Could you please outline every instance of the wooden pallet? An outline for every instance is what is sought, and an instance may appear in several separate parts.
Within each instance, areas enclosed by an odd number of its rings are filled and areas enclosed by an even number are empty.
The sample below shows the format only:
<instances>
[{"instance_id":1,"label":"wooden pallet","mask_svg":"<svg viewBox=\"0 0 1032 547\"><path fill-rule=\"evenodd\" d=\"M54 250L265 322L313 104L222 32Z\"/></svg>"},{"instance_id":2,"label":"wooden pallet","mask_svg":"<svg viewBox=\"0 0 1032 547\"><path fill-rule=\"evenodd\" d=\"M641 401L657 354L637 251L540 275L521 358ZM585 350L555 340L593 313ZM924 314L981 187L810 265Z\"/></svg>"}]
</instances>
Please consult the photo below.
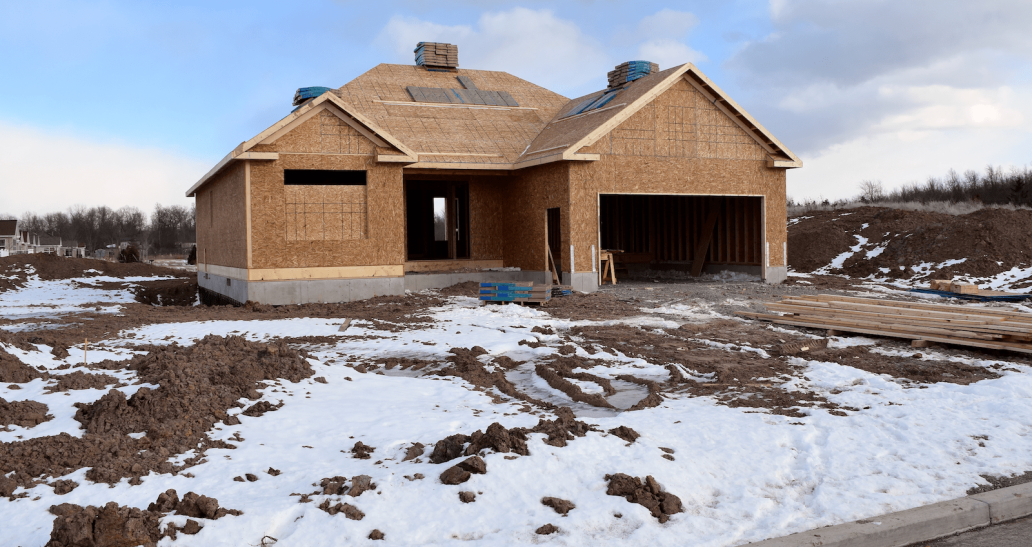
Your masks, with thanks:
<instances>
[{"instance_id":1,"label":"wooden pallet","mask_svg":"<svg viewBox=\"0 0 1032 547\"><path fill-rule=\"evenodd\" d=\"M829 295L793 297L765 304L769 311L783 314L744 312L736 312L740 316L769 321L773 323L829 330L829 336L832 331L886 336L913 340L915 346L924 346L930 342L1032 353L1032 314L1018 311L953 305L918 303Z\"/></svg>"}]
</instances>

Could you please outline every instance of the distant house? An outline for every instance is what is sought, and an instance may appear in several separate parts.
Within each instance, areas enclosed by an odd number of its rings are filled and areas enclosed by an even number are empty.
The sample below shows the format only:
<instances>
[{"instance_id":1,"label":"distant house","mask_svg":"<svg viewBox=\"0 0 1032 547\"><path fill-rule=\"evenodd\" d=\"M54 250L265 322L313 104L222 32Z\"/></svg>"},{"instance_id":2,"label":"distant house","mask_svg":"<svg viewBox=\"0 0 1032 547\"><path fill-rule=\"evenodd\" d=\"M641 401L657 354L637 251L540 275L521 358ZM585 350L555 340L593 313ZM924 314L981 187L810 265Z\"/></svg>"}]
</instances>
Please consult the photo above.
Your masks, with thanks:
<instances>
[{"instance_id":1,"label":"distant house","mask_svg":"<svg viewBox=\"0 0 1032 547\"><path fill-rule=\"evenodd\" d=\"M85 246L80 245L76 240L69 240L63 242L61 249L61 256L72 258L83 258L87 256Z\"/></svg>"},{"instance_id":2,"label":"distant house","mask_svg":"<svg viewBox=\"0 0 1032 547\"><path fill-rule=\"evenodd\" d=\"M116 258L120 249L114 245L107 245L107 246L95 249L94 254L94 258L106 260L111 260Z\"/></svg>"},{"instance_id":3,"label":"distant house","mask_svg":"<svg viewBox=\"0 0 1032 547\"><path fill-rule=\"evenodd\" d=\"M39 236L39 247L36 252L56 255L57 256L61 256L62 238L59 236L53 236L44 234L44 235Z\"/></svg>"},{"instance_id":4,"label":"distant house","mask_svg":"<svg viewBox=\"0 0 1032 547\"><path fill-rule=\"evenodd\" d=\"M13 218L8 220L0 220L0 256L6 256L16 249L17 242L20 242L20 233L18 229L18 221Z\"/></svg>"}]
</instances>

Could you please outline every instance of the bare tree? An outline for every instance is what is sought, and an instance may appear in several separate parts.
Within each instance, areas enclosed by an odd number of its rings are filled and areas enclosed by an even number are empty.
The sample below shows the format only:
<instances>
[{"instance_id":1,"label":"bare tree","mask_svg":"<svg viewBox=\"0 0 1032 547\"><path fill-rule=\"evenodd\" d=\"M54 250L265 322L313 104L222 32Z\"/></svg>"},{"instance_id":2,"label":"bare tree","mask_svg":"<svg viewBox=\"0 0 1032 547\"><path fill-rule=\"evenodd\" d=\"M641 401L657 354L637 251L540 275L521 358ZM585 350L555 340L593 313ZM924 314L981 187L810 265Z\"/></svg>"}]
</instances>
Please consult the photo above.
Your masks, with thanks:
<instances>
[{"instance_id":1,"label":"bare tree","mask_svg":"<svg viewBox=\"0 0 1032 547\"><path fill-rule=\"evenodd\" d=\"M860 192L860 201L871 203L883 200L884 193L881 181L864 180L859 184Z\"/></svg>"}]
</instances>

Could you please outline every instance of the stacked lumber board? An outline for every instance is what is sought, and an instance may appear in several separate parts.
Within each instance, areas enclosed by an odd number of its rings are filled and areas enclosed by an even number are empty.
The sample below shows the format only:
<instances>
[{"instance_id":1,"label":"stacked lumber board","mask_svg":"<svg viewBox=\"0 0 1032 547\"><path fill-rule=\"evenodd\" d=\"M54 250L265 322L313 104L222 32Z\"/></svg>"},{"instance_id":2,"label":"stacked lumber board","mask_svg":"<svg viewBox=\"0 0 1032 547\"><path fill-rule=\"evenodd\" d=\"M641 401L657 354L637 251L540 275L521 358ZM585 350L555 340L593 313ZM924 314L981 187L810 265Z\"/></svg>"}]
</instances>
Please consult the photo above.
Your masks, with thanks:
<instances>
[{"instance_id":1,"label":"stacked lumber board","mask_svg":"<svg viewBox=\"0 0 1032 547\"><path fill-rule=\"evenodd\" d=\"M522 282L484 282L480 283L479 299L483 301L495 302L540 303L548 302L552 296L552 285L536 285L530 281Z\"/></svg>"},{"instance_id":2,"label":"stacked lumber board","mask_svg":"<svg viewBox=\"0 0 1032 547\"><path fill-rule=\"evenodd\" d=\"M420 66L439 68L458 68L458 50L457 45L443 43L427 42L419 42L416 49L414 51L416 64Z\"/></svg>"},{"instance_id":3,"label":"stacked lumber board","mask_svg":"<svg viewBox=\"0 0 1032 547\"><path fill-rule=\"evenodd\" d=\"M895 301L831 295L793 297L765 304L768 311L777 312L784 315L747 312L736 312L740 316L769 321L773 323L838 331L975 347L1032 353L1032 314L1020 311L966 306Z\"/></svg>"},{"instance_id":4,"label":"stacked lumber board","mask_svg":"<svg viewBox=\"0 0 1032 547\"><path fill-rule=\"evenodd\" d=\"M647 61L629 61L621 64L607 74L608 78L608 84L610 88L621 86L625 83L633 81L652 73L659 72L658 64Z\"/></svg>"}]
</instances>

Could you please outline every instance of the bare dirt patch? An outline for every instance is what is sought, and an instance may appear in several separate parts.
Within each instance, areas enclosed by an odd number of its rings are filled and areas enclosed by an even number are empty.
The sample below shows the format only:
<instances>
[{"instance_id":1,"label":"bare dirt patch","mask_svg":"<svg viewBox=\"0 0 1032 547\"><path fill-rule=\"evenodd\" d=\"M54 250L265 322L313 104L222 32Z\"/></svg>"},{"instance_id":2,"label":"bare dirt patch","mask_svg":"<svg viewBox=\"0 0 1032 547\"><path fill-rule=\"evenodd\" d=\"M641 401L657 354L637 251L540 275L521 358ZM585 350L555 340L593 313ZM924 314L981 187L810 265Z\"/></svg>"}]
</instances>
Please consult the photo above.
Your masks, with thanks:
<instances>
[{"instance_id":1,"label":"bare dirt patch","mask_svg":"<svg viewBox=\"0 0 1032 547\"><path fill-rule=\"evenodd\" d=\"M640 307L618 299L607 293L599 292L584 294L576 292L568 296L552 298L549 302L540 305L540 309L557 318L574 320L595 319L602 318L613 319L643 315Z\"/></svg>"},{"instance_id":2,"label":"bare dirt patch","mask_svg":"<svg viewBox=\"0 0 1032 547\"><path fill-rule=\"evenodd\" d=\"M105 374L89 374L76 370L70 373L57 375L51 375L51 379L58 381L54 384L46 387L47 392L65 392L71 390L96 389L102 389L107 386L116 385L121 385L118 378Z\"/></svg>"},{"instance_id":3,"label":"bare dirt patch","mask_svg":"<svg viewBox=\"0 0 1032 547\"><path fill-rule=\"evenodd\" d=\"M644 481L639 478L620 473L606 475L604 480L608 481L607 494L624 497L628 502L639 504L648 509L653 516L663 523L669 520L669 516L683 511L682 504L678 496L664 491L655 479L651 476L647 476Z\"/></svg>"},{"instance_id":4,"label":"bare dirt patch","mask_svg":"<svg viewBox=\"0 0 1032 547\"><path fill-rule=\"evenodd\" d=\"M148 277L161 276L182 277L184 272L145 263L121 263L81 258L60 257L44 253L17 255L0 258L0 293L5 291L22 287L30 275L38 275L41 280L53 280L102 276L111 277Z\"/></svg>"},{"instance_id":5,"label":"bare dirt patch","mask_svg":"<svg viewBox=\"0 0 1032 547\"><path fill-rule=\"evenodd\" d=\"M158 348L146 355L133 358L126 367L136 371L142 382L159 385L157 389L143 387L130 397L114 389L92 404L78 404L76 418L86 431L81 439L66 434L0 444L0 473L14 472L18 483L27 486L42 477L63 475L83 467L91 467L85 477L96 482L114 483L123 478L136 482L152 470L161 473L176 472L199 461L205 448L212 446L231 448L231 444L211 441L205 435L217 421L228 418L227 410L237 406L240 398L258 399L262 380L286 379L295 382L312 375L312 370L302 354L282 344L270 345L249 342L241 338L208 336L195 345L183 348L176 345ZM178 467L167 461L170 456L187 452L201 444L197 454ZM138 439L128 436L136 432L146 432L145 436Z\"/></svg>"}]
</instances>

